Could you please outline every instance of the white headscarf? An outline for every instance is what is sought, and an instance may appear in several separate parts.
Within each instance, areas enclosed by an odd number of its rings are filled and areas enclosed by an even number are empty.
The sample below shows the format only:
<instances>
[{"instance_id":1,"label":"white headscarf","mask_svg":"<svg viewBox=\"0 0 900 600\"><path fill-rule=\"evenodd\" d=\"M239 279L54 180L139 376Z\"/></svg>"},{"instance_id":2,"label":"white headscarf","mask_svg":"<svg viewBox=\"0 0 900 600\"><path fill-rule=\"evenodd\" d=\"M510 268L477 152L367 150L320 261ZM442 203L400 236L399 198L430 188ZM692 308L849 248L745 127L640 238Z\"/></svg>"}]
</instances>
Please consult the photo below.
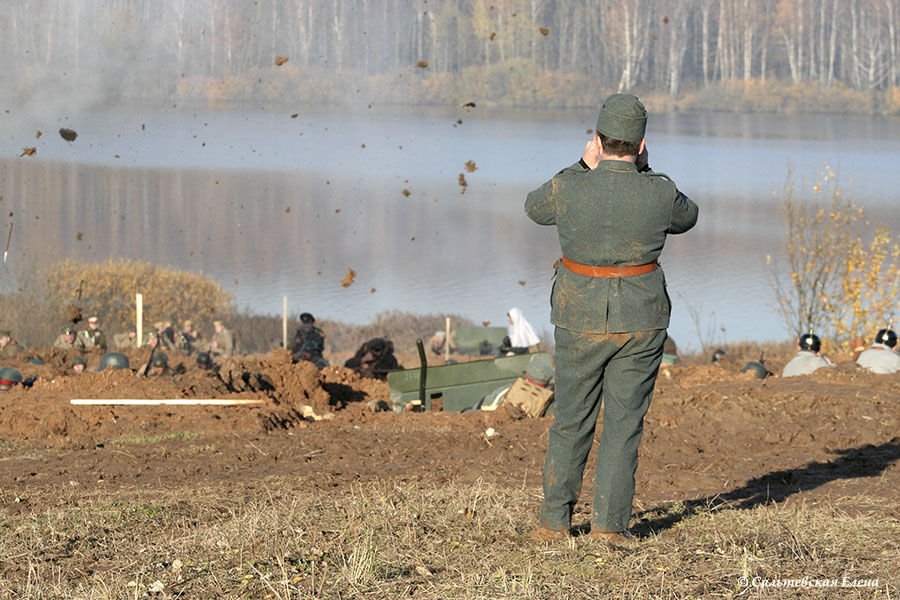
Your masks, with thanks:
<instances>
[{"instance_id":1,"label":"white headscarf","mask_svg":"<svg viewBox=\"0 0 900 600\"><path fill-rule=\"evenodd\" d=\"M529 347L533 345L538 344L540 340L531 324L526 320L520 308L512 308L507 312L512 322L508 327L508 333L512 347Z\"/></svg>"}]
</instances>

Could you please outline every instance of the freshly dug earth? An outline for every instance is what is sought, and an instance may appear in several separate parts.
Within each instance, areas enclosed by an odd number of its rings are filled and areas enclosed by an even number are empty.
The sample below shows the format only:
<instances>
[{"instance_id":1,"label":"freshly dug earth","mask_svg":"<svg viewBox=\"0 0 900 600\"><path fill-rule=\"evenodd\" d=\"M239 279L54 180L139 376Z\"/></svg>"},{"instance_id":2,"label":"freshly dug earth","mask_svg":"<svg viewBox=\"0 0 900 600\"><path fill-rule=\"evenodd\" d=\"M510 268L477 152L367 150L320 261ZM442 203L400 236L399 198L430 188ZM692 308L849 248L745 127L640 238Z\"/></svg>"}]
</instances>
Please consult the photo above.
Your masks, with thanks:
<instances>
[{"instance_id":1,"label":"freshly dug earth","mask_svg":"<svg viewBox=\"0 0 900 600\"><path fill-rule=\"evenodd\" d=\"M33 386L0 394L0 505L13 512L64 504L67 486L78 485L101 494L112 489L187 489L208 484L238 485L286 478L324 490L368 480L391 479L437 485L447 481L526 486L538 494L552 416L529 420L516 411L449 413L374 412L372 406L390 402L387 383L363 378L340 366L317 371L310 363L291 364L287 351L229 359L217 373L192 370L170 377L144 378L127 371L89 372L79 376L64 374L69 357L54 351L43 356L45 364L13 363L25 376L39 375ZM896 518L895 502L882 502L900 490L900 375L880 376L867 373L848 361L812 376L761 381L732 364L667 367L661 374L646 423L637 478L636 513L652 529L653 507L673 503L750 507L769 502L817 502L826 498L848 512L878 512ZM218 398L263 400L261 405L228 407L72 406L71 398ZM586 490L590 487L594 460L588 463ZM778 371L784 360L768 365Z\"/></svg>"}]
</instances>

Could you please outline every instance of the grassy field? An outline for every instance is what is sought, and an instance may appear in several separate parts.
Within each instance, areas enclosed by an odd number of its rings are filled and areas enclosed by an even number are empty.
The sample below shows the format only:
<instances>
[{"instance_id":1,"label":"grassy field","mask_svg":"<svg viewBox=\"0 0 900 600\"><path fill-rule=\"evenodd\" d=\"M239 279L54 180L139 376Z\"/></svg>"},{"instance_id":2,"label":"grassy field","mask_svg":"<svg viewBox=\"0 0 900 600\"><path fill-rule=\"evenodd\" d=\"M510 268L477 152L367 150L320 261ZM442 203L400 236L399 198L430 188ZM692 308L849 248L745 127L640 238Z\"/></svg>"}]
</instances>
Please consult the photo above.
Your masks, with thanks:
<instances>
[{"instance_id":1,"label":"grassy field","mask_svg":"<svg viewBox=\"0 0 900 600\"><path fill-rule=\"evenodd\" d=\"M274 480L257 486L179 490L170 492L120 491L110 495L82 495L77 487L53 491L53 498L15 498L8 491L0 492L3 508L0 518L0 597L9 598L545 598L804 598L826 594L834 598L896 598L900 593L897 558L900 553L900 525L897 520L846 514L831 505L785 507L773 504L747 510L706 508L687 510L681 503L648 511L633 528L641 540L632 547L617 547L578 536L543 547L527 541L535 522L539 498L533 490L499 488L487 483L424 488L407 481L382 481L336 490L304 488L302 482ZM581 513L575 523L586 523L589 515Z\"/></svg>"}]
</instances>

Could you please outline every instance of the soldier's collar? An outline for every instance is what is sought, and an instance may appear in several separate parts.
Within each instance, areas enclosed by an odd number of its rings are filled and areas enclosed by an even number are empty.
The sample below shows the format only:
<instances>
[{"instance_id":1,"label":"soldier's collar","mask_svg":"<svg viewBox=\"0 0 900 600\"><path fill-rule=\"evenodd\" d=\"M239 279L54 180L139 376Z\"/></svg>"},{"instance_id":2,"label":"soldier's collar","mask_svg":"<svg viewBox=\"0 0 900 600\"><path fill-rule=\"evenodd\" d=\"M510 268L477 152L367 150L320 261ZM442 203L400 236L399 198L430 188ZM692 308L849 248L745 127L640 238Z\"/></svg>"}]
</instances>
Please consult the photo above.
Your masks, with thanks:
<instances>
[{"instance_id":1,"label":"soldier's collar","mask_svg":"<svg viewBox=\"0 0 900 600\"><path fill-rule=\"evenodd\" d=\"M606 159L604 160L600 160L596 168L615 171L627 171L638 172L635 163L627 160Z\"/></svg>"}]
</instances>

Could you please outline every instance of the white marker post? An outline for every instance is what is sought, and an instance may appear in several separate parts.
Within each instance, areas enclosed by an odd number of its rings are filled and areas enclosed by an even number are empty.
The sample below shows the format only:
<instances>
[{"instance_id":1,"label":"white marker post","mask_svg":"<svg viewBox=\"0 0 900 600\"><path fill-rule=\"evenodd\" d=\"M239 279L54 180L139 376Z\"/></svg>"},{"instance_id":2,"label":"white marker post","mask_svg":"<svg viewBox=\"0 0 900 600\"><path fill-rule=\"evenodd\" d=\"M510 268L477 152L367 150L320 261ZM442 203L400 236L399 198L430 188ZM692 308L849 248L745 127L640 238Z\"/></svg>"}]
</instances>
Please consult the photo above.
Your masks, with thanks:
<instances>
[{"instance_id":1,"label":"white marker post","mask_svg":"<svg viewBox=\"0 0 900 600\"><path fill-rule=\"evenodd\" d=\"M283 348L288 348L287 339L287 303L287 298L286 294L283 298L283 321L282 325L283 333Z\"/></svg>"},{"instance_id":2,"label":"white marker post","mask_svg":"<svg viewBox=\"0 0 900 600\"><path fill-rule=\"evenodd\" d=\"M199 399L184 398L180 399L70 399L70 404L75 405L116 405L149 406L163 405L172 406L203 406L256 405L265 404L265 400L245 399Z\"/></svg>"},{"instance_id":3,"label":"white marker post","mask_svg":"<svg viewBox=\"0 0 900 600\"><path fill-rule=\"evenodd\" d=\"M142 344L142 303L142 293L136 293L136 334L139 348Z\"/></svg>"},{"instance_id":4,"label":"white marker post","mask_svg":"<svg viewBox=\"0 0 900 600\"><path fill-rule=\"evenodd\" d=\"M444 360L445 364L449 361L450 346L450 327L451 321L450 317L445 317L445 337Z\"/></svg>"}]
</instances>

